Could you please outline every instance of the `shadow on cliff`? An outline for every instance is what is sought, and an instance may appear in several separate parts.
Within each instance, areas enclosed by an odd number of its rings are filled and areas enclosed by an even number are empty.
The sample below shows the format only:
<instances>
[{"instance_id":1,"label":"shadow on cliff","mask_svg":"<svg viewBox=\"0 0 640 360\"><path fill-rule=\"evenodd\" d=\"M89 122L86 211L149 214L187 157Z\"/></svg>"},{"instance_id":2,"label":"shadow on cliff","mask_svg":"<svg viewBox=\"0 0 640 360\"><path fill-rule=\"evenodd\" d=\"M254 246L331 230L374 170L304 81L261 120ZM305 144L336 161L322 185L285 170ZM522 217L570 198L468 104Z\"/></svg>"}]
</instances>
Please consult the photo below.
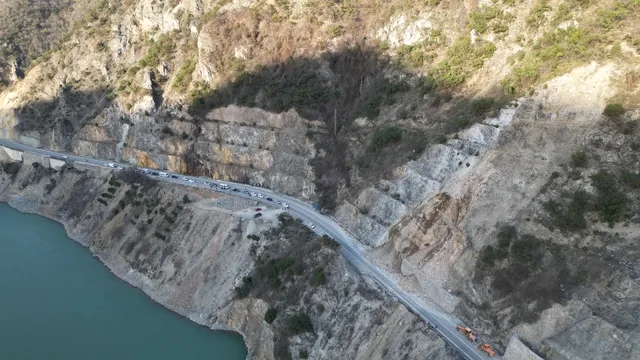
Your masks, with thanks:
<instances>
[{"instance_id":1,"label":"shadow on cliff","mask_svg":"<svg viewBox=\"0 0 640 360\"><path fill-rule=\"evenodd\" d=\"M89 91L79 91L74 89L69 85L61 85L58 96L50 100L35 101L15 110L15 115L18 121L16 128L20 133L37 132L42 136L46 136L60 147L66 150L70 150L72 137L88 122L96 117L107 107L111 104L111 88L101 88Z\"/></svg>"},{"instance_id":2,"label":"shadow on cliff","mask_svg":"<svg viewBox=\"0 0 640 360\"><path fill-rule=\"evenodd\" d=\"M404 78L410 75L396 66L392 67L391 60L376 48L361 46L352 46L336 52L326 53L319 56L292 58L284 62L263 66L252 72L242 72L230 82L220 88L201 92L194 99L189 110L193 116L202 117L215 108L232 104L249 107L256 107L272 112L283 112L294 108L303 118L325 122L328 136L314 137L316 144L328 154L313 162L316 175L316 190L320 197L320 207L329 209L335 206L337 189L341 186L349 185L348 170L346 161L348 145L341 135L341 130L360 117L375 118L379 113L382 105L394 103L396 96L411 89ZM393 67L395 71L392 81L384 75Z\"/></svg>"},{"instance_id":3,"label":"shadow on cliff","mask_svg":"<svg viewBox=\"0 0 640 360\"><path fill-rule=\"evenodd\" d=\"M242 72L222 87L200 91L195 97L189 109L190 114L202 119L212 109L232 104L248 107L256 107L272 112L283 112L294 108L303 118L325 122L326 136L312 134L313 141L327 154L312 161L316 176L316 190L321 208L330 210L335 207L338 189L365 184L350 184L349 166L356 165L366 170L367 181L375 182L389 174L392 169L420 155L429 143L441 141L443 135L454 133L471 124L493 107L493 102L472 104L470 99L457 98L455 106L450 106L442 114L436 115L440 107L451 100L452 96L448 89L439 89L435 79L414 74L397 61L382 53L379 48L360 44L325 53L318 56L291 58L283 62L262 66L250 72ZM350 127L354 120L361 117L369 118L373 131L383 130L392 124L379 118L382 107L388 107L392 113L381 117L412 122L409 126L402 125L402 141L387 139L395 145L382 151L368 151L368 145L352 141L367 134L372 129ZM437 129L414 120L420 106L423 117L439 118L439 125ZM347 163L348 153L351 149L354 154L363 154L352 164ZM392 107L401 99L402 103Z\"/></svg>"}]
</instances>

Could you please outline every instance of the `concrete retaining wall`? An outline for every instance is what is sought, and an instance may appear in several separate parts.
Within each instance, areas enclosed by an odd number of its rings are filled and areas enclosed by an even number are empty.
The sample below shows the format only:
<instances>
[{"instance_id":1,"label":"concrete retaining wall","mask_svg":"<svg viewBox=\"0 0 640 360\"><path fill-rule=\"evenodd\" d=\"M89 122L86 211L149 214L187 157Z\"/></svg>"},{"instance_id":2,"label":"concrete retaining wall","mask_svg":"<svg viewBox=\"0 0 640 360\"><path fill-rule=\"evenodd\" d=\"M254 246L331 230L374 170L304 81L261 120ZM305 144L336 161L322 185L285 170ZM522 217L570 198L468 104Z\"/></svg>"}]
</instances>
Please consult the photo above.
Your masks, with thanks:
<instances>
[{"instance_id":1,"label":"concrete retaining wall","mask_svg":"<svg viewBox=\"0 0 640 360\"><path fill-rule=\"evenodd\" d=\"M23 152L21 151L14 150L6 147L2 147L2 148L11 159L11 160L16 161L23 161Z\"/></svg>"},{"instance_id":2,"label":"concrete retaining wall","mask_svg":"<svg viewBox=\"0 0 640 360\"><path fill-rule=\"evenodd\" d=\"M507 347L506 351L503 357L504 360L545 360L536 354L523 343L520 340L517 335L513 335L510 340Z\"/></svg>"},{"instance_id":3,"label":"concrete retaining wall","mask_svg":"<svg viewBox=\"0 0 640 360\"><path fill-rule=\"evenodd\" d=\"M55 159L51 158L50 160L49 158L51 168L57 170L64 166L66 163L66 161L62 160Z\"/></svg>"},{"instance_id":4,"label":"concrete retaining wall","mask_svg":"<svg viewBox=\"0 0 640 360\"><path fill-rule=\"evenodd\" d=\"M25 164L31 164L35 162L36 162L47 168L50 167L50 158L36 154L26 152L26 153L23 154L23 160Z\"/></svg>"}]
</instances>

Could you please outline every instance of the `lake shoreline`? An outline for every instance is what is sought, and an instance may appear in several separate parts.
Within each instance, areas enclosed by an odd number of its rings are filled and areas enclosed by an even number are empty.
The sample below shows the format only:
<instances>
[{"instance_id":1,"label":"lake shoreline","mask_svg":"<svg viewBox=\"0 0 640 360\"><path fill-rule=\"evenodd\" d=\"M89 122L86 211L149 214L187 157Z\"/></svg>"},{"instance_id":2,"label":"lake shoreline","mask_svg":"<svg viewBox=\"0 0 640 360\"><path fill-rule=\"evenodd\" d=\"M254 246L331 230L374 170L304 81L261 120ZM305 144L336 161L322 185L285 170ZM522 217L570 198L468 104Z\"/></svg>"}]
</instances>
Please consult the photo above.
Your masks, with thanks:
<instances>
[{"instance_id":1,"label":"lake shoreline","mask_svg":"<svg viewBox=\"0 0 640 360\"><path fill-rule=\"evenodd\" d=\"M244 333L226 325L227 324L217 323L212 326L207 325L202 317L190 316L164 302L162 297L144 285L140 280L133 276L131 270L123 269L110 263L106 258L92 251L90 246L92 239L80 236L66 221L60 217L50 215L38 210L38 205L26 198L20 194L15 194L11 195L2 193L0 196L0 203L5 203L12 208L24 214L33 214L48 219L52 220L62 225L68 238L78 243L88 250L92 257L96 258L100 263L108 269L111 274L131 287L141 291L144 295L167 310L189 320L194 323L209 330L218 331L240 335L242 338L247 353L246 360L252 360L251 352L248 346L249 340Z\"/></svg>"}]
</instances>

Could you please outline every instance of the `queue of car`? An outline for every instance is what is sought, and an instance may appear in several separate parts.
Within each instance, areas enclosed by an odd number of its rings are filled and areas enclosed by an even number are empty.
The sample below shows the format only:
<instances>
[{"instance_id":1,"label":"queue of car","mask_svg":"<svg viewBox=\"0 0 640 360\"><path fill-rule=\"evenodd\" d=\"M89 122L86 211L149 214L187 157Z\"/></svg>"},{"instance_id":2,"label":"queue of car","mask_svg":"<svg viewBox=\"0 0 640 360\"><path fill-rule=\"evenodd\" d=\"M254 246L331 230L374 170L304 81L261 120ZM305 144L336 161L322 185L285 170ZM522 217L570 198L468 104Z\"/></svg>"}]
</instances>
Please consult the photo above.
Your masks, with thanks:
<instances>
[{"instance_id":1,"label":"queue of car","mask_svg":"<svg viewBox=\"0 0 640 360\"><path fill-rule=\"evenodd\" d=\"M246 190L243 190L244 193L253 197L257 197L269 201L273 201L285 209L289 209L290 206L287 203L276 200L275 201L270 197L266 197L261 193L254 192ZM178 179L177 175L173 174L169 174L165 172L159 172L153 171L145 168L141 168L138 170L145 174L153 176L158 176L168 178ZM236 188L231 188L228 184L211 182L207 181L203 181L204 184L210 187L215 188L220 188L215 191L230 190L236 192L240 191ZM107 162L103 164L104 166L121 170L123 169L123 167L114 163ZM195 183L194 180L185 176L181 176L179 179L191 183ZM309 223L308 226L313 229L316 226L313 223ZM259 183L258 186L262 186Z\"/></svg>"}]
</instances>

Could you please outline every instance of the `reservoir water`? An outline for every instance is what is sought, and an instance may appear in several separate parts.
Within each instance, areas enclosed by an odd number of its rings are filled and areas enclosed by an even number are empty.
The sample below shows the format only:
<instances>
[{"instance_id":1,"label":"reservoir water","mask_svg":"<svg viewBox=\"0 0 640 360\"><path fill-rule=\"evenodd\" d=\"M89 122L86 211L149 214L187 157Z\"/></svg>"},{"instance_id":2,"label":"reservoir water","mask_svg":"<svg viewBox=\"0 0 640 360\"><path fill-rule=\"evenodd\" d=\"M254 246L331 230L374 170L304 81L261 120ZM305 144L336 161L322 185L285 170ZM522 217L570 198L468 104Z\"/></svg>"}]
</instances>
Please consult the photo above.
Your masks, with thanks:
<instances>
[{"instance_id":1,"label":"reservoir water","mask_svg":"<svg viewBox=\"0 0 640 360\"><path fill-rule=\"evenodd\" d=\"M160 306L140 291L117 278L84 247L67 237L62 225L41 216L20 213L4 203L0 203L0 360L126 360L197 359L220 360L244 360L247 352L241 336L230 332L214 331L198 325Z\"/></svg>"}]
</instances>

